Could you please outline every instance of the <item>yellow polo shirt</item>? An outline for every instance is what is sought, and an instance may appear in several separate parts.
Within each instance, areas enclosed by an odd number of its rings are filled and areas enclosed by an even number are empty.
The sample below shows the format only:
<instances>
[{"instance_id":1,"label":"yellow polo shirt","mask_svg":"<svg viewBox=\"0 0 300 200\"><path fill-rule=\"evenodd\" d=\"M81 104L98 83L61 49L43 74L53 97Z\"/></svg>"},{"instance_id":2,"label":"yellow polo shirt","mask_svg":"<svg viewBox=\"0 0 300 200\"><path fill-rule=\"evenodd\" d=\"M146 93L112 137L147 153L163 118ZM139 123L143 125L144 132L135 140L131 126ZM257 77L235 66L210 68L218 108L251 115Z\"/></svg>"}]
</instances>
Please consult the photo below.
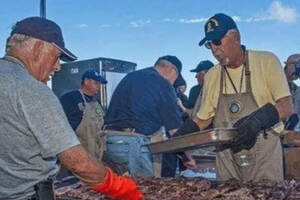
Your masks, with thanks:
<instances>
[{"instance_id":1,"label":"yellow polo shirt","mask_svg":"<svg viewBox=\"0 0 300 200\"><path fill-rule=\"evenodd\" d=\"M260 51L254 51L248 50L251 81L252 91L254 97L259 107L261 107L269 102L275 105L275 102L279 99L291 95L289 89L287 81L282 67L279 60L274 54L270 52ZM202 120L206 120L214 116L216 112L219 95L220 88L221 72L221 65L216 65L207 72L205 76L203 90L201 107L197 113L197 117ZM242 64L240 67L234 69L230 68L227 68L230 76L233 81L236 88L239 91L240 86L241 74L243 70ZM232 85L229 79L226 75L226 91L229 95L235 93ZM245 92L246 79L244 74L242 85L242 92ZM225 87L223 83L223 93L225 93Z\"/></svg>"}]
</instances>

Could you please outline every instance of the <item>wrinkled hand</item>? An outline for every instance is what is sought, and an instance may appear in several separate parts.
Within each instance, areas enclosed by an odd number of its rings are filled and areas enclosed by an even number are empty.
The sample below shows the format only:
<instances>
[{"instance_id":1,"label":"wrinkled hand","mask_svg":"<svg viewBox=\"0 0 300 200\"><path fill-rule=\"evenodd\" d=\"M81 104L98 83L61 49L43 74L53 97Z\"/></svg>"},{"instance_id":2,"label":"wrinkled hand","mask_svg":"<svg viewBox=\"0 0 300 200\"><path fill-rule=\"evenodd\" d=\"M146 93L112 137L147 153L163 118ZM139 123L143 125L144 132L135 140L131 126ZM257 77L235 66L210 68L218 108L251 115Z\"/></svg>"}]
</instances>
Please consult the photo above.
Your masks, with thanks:
<instances>
[{"instance_id":1,"label":"wrinkled hand","mask_svg":"<svg viewBox=\"0 0 300 200\"><path fill-rule=\"evenodd\" d=\"M190 169L193 169L191 170L197 169L197 164L195 160L190 156L187 157L189 157L189 161L185 162L183 162L184 166Z\"/></svg>"},{"instance_id":2,"label":"wrinkled hand","mask_svg":"<svg viewBox=\"0 0 300 200\"><path fill-rule=\"evenodd\" d=\"M185 167L189 168L190 169L195 169L197 168L197 164L196 162L191 155L190 155L186 152L178 152L177 155L181 160Z\"/></svg>"},{"instance_id":3,"label":"wrinkled hand","mask_svg":"<svg viewBox=\"0 0 300 200\"><path fill-rule=\"evenodd\" d=\"M111 169L107 168L106 167L106 171L105 180L92 188L92 189L101 193L102 194L106 195L111 198L115 199L126 200L139 200L143 199L143 195L142 194L139 190L136 184L133 180L129 178L116 175Z\"/></svg>"},{"instance_id":4,"label":"wrinkled hand","mask_svg":"<svg viewBox=\"0 0 300 200\"><path fill-rule=\"evenodd\" d=\"M299 135L298 137L300 138L300 134L299 134L295 131L287 130L283 130L282 134L283 136L284 141L289 142L291 142L296 139L294 138L298 135Z\"/></svg>"},{"instance_id":5,"label":"wrinkled hand","mask_svg":"<svg viewBox=\"0 0 300 200\"><path fill-rule=\"evenodd\" d=\"M284 138L284 142L292 144L298 147L300 146L300 132L298 131L292 131L284 130L283 132Z\"/></svg>"}]
</instances>

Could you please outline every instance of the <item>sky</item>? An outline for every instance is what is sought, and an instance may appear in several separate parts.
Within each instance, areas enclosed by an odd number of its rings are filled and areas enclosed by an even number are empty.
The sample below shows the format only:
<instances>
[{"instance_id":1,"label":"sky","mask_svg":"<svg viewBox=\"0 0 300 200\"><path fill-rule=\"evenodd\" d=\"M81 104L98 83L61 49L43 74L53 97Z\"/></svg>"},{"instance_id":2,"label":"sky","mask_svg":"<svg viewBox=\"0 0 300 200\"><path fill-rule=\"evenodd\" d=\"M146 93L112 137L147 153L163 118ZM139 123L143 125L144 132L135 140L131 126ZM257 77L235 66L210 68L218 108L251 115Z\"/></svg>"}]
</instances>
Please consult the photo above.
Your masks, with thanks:
<instances>
[{"instance_id":1,"label":"sky","mask_svg":"<svg viewBox=\"0 0 300 200\"><path fill-rule=\"evenodd\" d=\"M155 0L46 0L46 17L56 22L61 26L67 48L73 52L80 60L102 57L119 59L137 63L137 69L152 66L158 57L165 55L175 55L182 61L183 65L182 73L188 85L188 90L196 83L195 74L188 71L197 66L200 61L208 59L215 63L217 62L207 48L198 46L198 42L204 37L204 25L207 19L217 13L221 12L231 16L236 22L241 34L242 43L250 49L271 51L277 55L282 64L290 54L300 53L300 0L283 0L279 1L263 0ZM40 16L40 0L1 0L0 15L0 53L4 56L5 42L15 22L29 16Z\"/></svg>"}]
</instances>

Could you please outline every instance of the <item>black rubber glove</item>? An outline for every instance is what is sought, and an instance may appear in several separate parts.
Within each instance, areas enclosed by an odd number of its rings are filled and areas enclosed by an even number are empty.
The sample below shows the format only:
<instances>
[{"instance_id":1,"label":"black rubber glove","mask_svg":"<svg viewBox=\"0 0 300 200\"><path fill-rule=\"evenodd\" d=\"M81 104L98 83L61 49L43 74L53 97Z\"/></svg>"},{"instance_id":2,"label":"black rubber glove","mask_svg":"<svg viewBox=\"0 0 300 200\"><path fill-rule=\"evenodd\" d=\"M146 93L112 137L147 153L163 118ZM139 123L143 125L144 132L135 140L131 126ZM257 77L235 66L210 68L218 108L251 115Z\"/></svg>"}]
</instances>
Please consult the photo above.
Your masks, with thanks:
<instances>
[{"instance_id":1,"label":"black rubber glove","mask_svg":"<svg viewBox=\"0 0 300 200\"><path fill-rule=\"evenodd\" d=\"M279 122L279 114L275 106L270 103L268 103L259 109L253 112L249 115L242 118L235 123L233 127L237 128L238 134L234 140L232 147L233 152L237 153L243 149L249 150L255 145L258 134L261 130L264 130L270 128Z\"/></svg>"},{"instance_id":2,"label":"black rubber glove","mask_svg":"<svg viewBox=\"0 0 300 200\"><path fill-rule=\"evenodd\" d=\"M289 119L285 122L285 126L284 129L287 130L294 130L295 127L299 121L299 118L297 114L295 113L293 114L292 115L287 118Z\"/></svg>"},{"instance_id":3,"label":"black rubber glove","mask_svg":"<svg viewBox=\"0 0 300 200\"><path fill-rule=\"evenodd\" d=\"M189 118L185 120L183 125L180 127L178 129L173 135L172 137L174 137L182 135L186 135L186 134L195 132L200 131L199 126L190 118Z\"/></svg>"}]
</instances>

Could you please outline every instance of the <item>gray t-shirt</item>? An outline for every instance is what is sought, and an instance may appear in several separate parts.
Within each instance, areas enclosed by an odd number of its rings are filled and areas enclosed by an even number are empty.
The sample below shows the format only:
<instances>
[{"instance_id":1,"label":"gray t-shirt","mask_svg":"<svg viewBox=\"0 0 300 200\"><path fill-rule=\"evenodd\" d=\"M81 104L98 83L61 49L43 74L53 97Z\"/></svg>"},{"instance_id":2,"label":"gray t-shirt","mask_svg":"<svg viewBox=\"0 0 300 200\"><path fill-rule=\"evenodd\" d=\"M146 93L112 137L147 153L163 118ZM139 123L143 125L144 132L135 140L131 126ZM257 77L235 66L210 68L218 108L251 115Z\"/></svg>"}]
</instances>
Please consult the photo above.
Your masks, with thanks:
<instances>
[{"instance_id":1,"label":"gray t-shirt","mask_svg":"<svg viewBox=\"0 0 300 200\"><path fill-rule=\"evenodd\" d=\"M25 199L34 194L34 185L41 181L46 180L48 177L55 176L58 171L57 159L57 155L61 152L80 143L68 122L60 104L57 98L54 94L46 85L39 82L32 77L23 66L18 63L1 59L0 62L0 199L4 200L15 199L13 200Z\"/></svg>"}]
</instances>

